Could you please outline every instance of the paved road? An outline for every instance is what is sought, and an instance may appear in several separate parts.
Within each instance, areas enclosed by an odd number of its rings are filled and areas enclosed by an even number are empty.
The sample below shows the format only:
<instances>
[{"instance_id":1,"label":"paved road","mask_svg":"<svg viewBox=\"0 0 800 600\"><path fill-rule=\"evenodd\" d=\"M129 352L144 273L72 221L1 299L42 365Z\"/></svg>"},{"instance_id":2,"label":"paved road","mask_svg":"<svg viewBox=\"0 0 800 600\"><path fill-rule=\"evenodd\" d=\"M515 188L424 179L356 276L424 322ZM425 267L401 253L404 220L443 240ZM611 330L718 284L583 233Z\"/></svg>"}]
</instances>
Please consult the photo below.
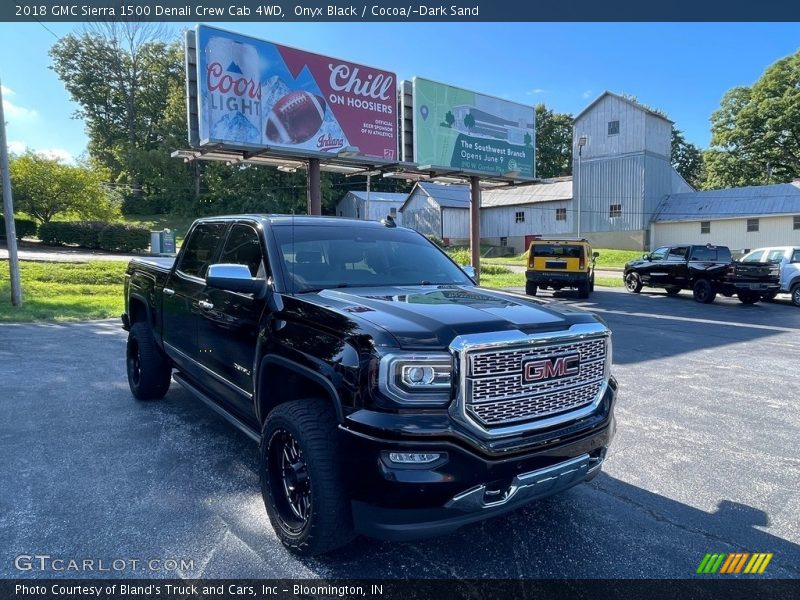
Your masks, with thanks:
<instances>
[{"instance_id":1,"label":"paved road","mask_svg":"<svg viewBox=\"0 0 800 600\"><path fill-rule=\"evenodd\" d=\"M622 388L617 410L619 431L604 472L596 480L502 518L467 527L452 536L416 543L393 544L361 539L346 549L320 559L297 559L282 549L269 527L259 494L255 445L174 384L164 401L142 404L131 399L124 376L124 334L112 320L68 325L0 325L0 489L0 577L43 575L36 572L18 573L12 565L15 555L43 553L62 558L143 559L177 558L194 561L192 567L166 574L188 577L551 577L689 577L706 552L765 551L776 553L766 575L796 578L800 575L800 479L797 357L800 350L800 310L785 304L744 305L724 298L710 306L696 304L687 293L672 299L661 293L633 295L605 288L581 304L606 318L614 332L615 371ZM126 571L128 576L161 576L164 571ZM544 300L575 303L567 293L559 300L544 292Z\"/></svg>"}]
</instances>

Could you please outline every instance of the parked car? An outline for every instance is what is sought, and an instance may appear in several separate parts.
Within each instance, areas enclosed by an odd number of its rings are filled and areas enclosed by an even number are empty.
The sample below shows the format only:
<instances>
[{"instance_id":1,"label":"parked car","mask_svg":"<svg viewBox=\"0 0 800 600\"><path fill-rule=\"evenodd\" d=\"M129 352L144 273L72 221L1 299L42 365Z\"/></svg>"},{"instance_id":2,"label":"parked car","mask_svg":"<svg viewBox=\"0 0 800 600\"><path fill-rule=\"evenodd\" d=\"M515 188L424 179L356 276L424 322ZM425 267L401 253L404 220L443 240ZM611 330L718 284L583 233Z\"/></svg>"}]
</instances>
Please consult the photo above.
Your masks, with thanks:
<instances>
[{"instance_id":1,"label":"parked car","mask_svg":"<svg viewBox=\"0 0 800 600\"><path fill-rule=\"evenodd\" d=\"M248 215L201 219L193 224L177 258L136 258L127 266L123 326L128 331L127 368L130 391L139 400L155 400L167 394L171 377L259 443L261 492L271 523L282 543L297 554L320 554L345 544L357 533L388 539L410 539L448 533L466 524L492 517L591 479L599 473L615 431L613 411L618 384L611 374L611 331L593 314L480 287L446 254L420 234L393 224L336 218Z\"/></svg>"},{"instance_id":2,"label":"parked car","mask_svg":"<svg viewBox=\"0 0 800 600\"><path fill-rule=\"evenodd\" d=\"M692 290L695 301L703 303L712 303L718 293L727 296L737 295L742 303L751 304L760 300L762 295L777 292L779 285L778 269L775 264L745 263L733 261L728 246L696 245L663 246L643 255L641 259L628 262L624 267L623 278L627 291L638 294L644 286L664 288L668 295L675 295L684 289Z\"/></svg>"},{"instance_id":3,"label":"parked car","mask_svg":"<svg viewBox=\"0 0 800 600\"><path fill-rule=\"evenodd\" d=\"M550 239L533 241L528 251L528 267L526 271L526 294L536 296L538 289L551 288L556 291L566 288L576 288L580 298L587 298L594 289L595 262L600 253L593 252L588 240L583 239L577 240Z\"/></svg>"},{"instance_id":4,"label":"parked car","mask_svg":"<svg viewBox=\"0 0 800 600\"><path fill-rule=\"evenodd\" d=\"M740 262L748 264L753 263L766 263L778 265L780 272L780 286L778 291L766 293L761 296L766 300L772 300L779 293L785 293L790 294L791 302L796 306L800 306L800 246L782 246L755 249L740 259Z\"/></svg>"}]
</instances>

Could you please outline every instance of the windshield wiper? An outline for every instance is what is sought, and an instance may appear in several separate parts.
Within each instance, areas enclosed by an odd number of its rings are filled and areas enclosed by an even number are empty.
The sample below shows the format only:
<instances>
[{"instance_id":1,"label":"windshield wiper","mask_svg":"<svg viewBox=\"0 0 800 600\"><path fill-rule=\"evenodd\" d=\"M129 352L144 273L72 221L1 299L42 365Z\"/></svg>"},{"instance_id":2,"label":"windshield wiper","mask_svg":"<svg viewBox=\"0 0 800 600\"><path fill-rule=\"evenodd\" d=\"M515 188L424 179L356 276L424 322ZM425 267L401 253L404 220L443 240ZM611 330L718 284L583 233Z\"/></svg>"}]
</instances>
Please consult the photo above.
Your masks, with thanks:
<instances>
[{"instance_id":1,"label":"windshield wiper","mask_svg":"<svg viewBox=\"0 0 800 600\"><path fill-rule=\"evenodd\" d=\"M303 289L297 293L313 293L322 291L328 289L338 289L352 287L364 287L354 284L342 283L327 285L323 287Z\"/></svg>"}]
</instances>

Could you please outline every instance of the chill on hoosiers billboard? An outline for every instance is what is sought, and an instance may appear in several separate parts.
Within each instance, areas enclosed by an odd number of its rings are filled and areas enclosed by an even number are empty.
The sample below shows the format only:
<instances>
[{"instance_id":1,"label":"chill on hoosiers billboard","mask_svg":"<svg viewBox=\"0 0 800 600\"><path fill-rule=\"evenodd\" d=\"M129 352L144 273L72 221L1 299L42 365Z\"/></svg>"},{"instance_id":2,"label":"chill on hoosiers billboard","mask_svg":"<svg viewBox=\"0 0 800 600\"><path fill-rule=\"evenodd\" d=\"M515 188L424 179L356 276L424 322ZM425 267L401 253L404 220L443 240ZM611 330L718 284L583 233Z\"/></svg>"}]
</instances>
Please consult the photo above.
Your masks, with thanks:
<instances>
[{"instance_id":1,"label":"chill on hoosiers billboard","mask_svg":"<svg viewBox=\"0 0 800 600\"><path fill-rule=\"evenodd\" d=\"M336 154L341 151L353 152L356 147L359 156L386 161L397 161L397 109L396 78L394 73L307 52L201 25L197 29L197 46L199 121L200 144L249 149L270 148L298 155Z\"/></svg>"},{"instance_id":2,"label":"chill on hoosiers billboard","mask_svg":"<svg viewBox=\"0 0 800 600\"><path fill-rule=\"evenodd\" d=\"M535 120L535 108L419 78L413 78L413 105L414 163L478 174L513 176L517 178L534 178Z\"/></svg>"}]
</instances>

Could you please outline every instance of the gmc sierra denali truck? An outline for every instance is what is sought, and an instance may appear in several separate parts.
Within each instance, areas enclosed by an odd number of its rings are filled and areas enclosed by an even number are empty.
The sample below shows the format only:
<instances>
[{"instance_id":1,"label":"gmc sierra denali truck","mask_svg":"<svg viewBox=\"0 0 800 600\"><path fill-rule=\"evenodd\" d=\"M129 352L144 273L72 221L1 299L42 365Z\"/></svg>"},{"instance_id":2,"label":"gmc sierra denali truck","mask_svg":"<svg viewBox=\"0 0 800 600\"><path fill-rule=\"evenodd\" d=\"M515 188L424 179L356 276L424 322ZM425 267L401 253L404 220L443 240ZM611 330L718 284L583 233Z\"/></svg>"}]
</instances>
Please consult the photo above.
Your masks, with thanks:
<instances>
[{"instance_id":1,"label":"gmc sierra denali truck","mask_svg":"<svg viewBox=\"0 0 800 600\"><path fill-rule=\"evenodd\" d=\"M758 302L762 297L779 292L779 267L769 264L748 263L733 261L730 249L725 246L708 245L681 245L660 247L625 265L623 279L627 291L638 294L643 286L664 288L669 296L676 295L683 289L691 290L696 301L702 303L712 303L718 293L731 298L735 294L744 305Z\"/></svg>"},{"instance_id":2,"label":"gmc sierra denali truck","mask_svg":"<svg viewBox=\"0 0 800 600\"><path fill-rule=\"evenodd\" d=\"M598 474L615 431L613 412L617 384L611 373L611 331L589 313L516 295L478 288L464 270L418 232L396 226L390 219L380 223L335 218L246 215L196 220L176 258L132 259L126 273L124 327L128 330L127 371L131 392L140 400L162 399L174 379L259 443L261 490L270 521L283 544L296 553L319 554L346 544L357 533L387 539L411 539L441 534L564 490Z\"/></svg>"}]
</instances>

